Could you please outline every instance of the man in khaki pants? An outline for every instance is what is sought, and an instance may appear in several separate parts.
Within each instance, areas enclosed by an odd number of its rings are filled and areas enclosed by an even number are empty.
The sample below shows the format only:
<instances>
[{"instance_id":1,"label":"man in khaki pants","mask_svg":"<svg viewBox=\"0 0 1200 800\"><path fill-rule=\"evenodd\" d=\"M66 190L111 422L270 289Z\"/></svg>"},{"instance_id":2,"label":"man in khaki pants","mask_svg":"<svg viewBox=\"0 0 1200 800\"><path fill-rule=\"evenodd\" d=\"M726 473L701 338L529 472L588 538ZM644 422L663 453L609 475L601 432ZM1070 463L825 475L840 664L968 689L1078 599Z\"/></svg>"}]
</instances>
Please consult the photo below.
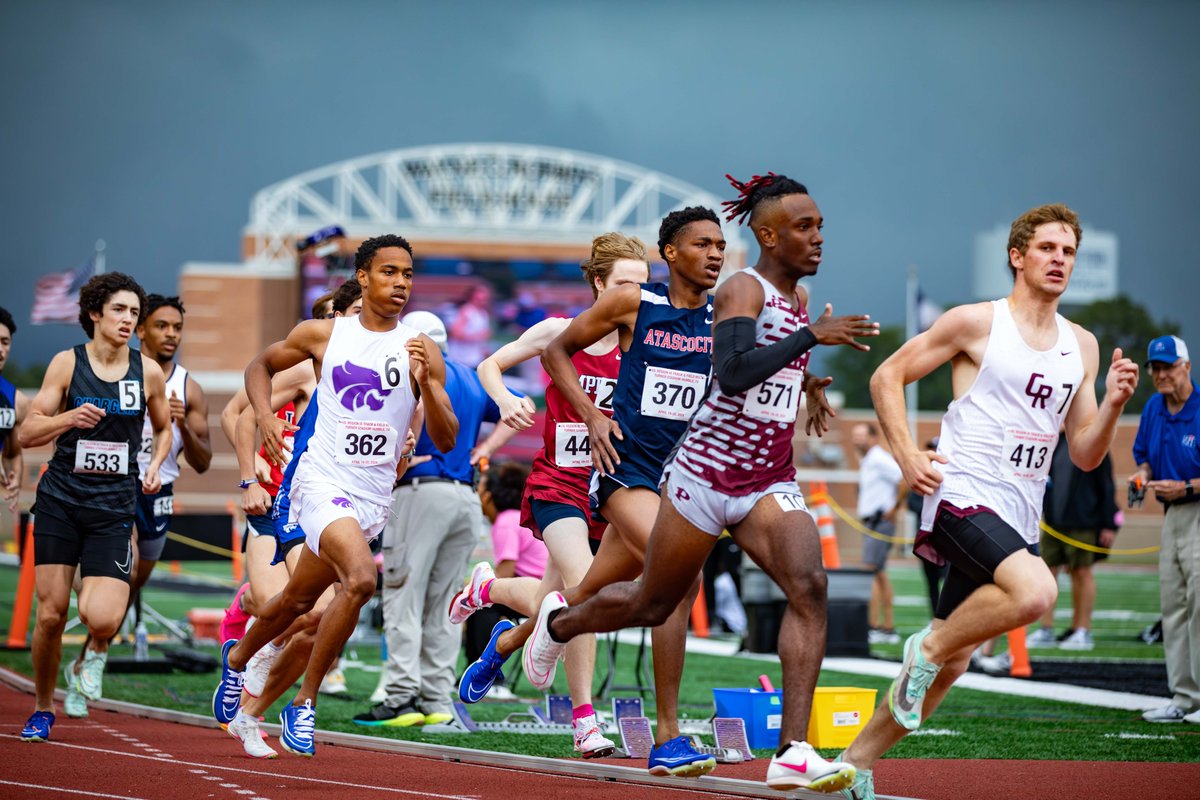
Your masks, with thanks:
<instances>
[{"instance_id":1,"label":"man in khaki pants","mask_svg":"<svg viewBox=\"0 0 1200 800\"><path fill-rule=\"evenodd\" d=\"M1139 468L1129 481L1142 483L1166 508L1160 555L1160 595L1163 618L1163 635L1169 688L1173 695L1169 704L1143 713L1144 720L1157 723L1186 722L1200 724L1200 599L1195 588L1200 579L1200 497L1200 394L1191 378L1187 345L1176 336L1161 336L1149 344L1147 366L1157 391L1143 410L1132 453Z\"/></svg>"}]
</instances>

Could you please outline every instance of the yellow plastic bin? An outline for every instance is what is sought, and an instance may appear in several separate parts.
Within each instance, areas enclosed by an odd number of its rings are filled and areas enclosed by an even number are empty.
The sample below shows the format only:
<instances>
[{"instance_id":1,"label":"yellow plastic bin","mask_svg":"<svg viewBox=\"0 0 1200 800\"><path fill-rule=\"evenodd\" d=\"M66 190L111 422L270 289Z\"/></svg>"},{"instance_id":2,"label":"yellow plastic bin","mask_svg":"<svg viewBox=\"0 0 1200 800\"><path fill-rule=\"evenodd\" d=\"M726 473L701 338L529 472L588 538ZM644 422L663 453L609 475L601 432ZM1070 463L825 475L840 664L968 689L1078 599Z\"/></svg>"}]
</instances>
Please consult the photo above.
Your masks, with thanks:
<instances>
[{"instance_id":1,"label":"yellow plastic bin","mask_svg":"<svg viewBox=\"0 0 1200 800\"><path fill-rule=\"evenodd\" d=\"M817 748L843 748L848 746L871 718L874 712L877 690L851 687L816 687L807 736L808 742Z\"/></svg>"}]
</instances>

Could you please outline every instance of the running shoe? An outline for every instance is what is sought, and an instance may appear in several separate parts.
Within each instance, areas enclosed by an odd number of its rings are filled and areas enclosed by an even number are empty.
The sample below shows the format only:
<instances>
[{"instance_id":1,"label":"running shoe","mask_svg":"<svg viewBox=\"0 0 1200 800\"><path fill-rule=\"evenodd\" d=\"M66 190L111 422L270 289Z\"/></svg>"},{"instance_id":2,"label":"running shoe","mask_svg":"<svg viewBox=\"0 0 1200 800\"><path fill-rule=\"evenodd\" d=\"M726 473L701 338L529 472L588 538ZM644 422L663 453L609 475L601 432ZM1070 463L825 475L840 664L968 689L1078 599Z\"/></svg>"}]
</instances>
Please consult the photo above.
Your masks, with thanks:
<instances>
[{"instance_id":1,"label":"running shoe","mask_svg":"<svg viewBox=\"0 0 1200 800\"><path fill-rule=\"evenodd\" d=\"M698 752L689 736L679 736L653 748L649 756L648 767L649 774L657 776L699 777L713 771L716 766L716 760L714 756Z\"/></svg>"},{"instance_id":2,"label":"running shoe","mask_svg":"<svg viewBox=\"0 0 1200 800\"><path fill-rule=\"evenodd\" d=\"M280 741L285 750L300 756L311 757L315 755L315 744L314 740L315 724L315 710L312 706L310 699L300 706L290 704L286 705L281 712L280 717L282 729L280 736Z\"/></svg>"},{"instance_id":3,"label":"running shoe","mask_svg":"<svg viewBox=\"0 0 1200 800\"><path fill-rule=\"evenodd\" d=\"M1184 709L1172 703L1167 705L1146 711L1142 716L1143 720L1152 723L1175 723L1182 722L1187 714Z\"/></svg>"},{"instance_id":4,"label":"running shoe","mask_svg":"<svg viewBox=\"0 0 1200 800\"><path fill-rule=\"evenodd\" d=\"M573 720L573 728L574 750L586 759L609 757L615 750L615 743L602 735L595 715L592 714Z\"/></svg>"},{"instance_id":5,"label":"running shoe","mask_svg":"<svg viewBox=\"0 0 1200 800\"><path fill-rule=\"evenodd\" d=\"M1057 642L1052 628L1039 627L1033 632L1028 634L1026 639L1027 647L1032 648L1052 648L1057 646Z\"/></svg>"},{"instance_id":6,"label":"running shoe","mask_svg":"<svg viewBox=\"0 0 1200 800\"><path fill-rule=\"evenodd\" d=\"M536 689L545 690L553 684L557 664L567 644L554 641L550 635L548 625L549 615L553 612L567 607L567 603L560 592L550 592L542 601L532 633L524 648L523 665L526 676Z\"/></svg>"},{"instance_id":7,"label":"running shoe","mask_svg":"<svg viewBox=\"0 0 1200 800\"><path fill-rule=\"evenodd\" d=\"M501 668L508 656L500 654L496 649L499 636L504 632L515 627L515 623L503 618L493 627L488 643L479 659L467 667L460 681L459 688L459 698L466 703L477 703L485 697L497 679L503 680L504 676Z\"/></svg>"},{"instance_id":8,"label":"running shoe","mask_svg":"<svg viewBox=\"0 0 1200 800\"><path fill-rule=\"evenodd\" d=\"M1077 628L1066 638L1059 642L1059 647L1064 650L1089 651L1095 647L1093 638L1089 630L1085 628Z\"/></svg>"},{"instance_id":9,"label":"running shoe","mask_svg":"<svg viewBox=\"0 0 1200 800\"><path fill-rule=\"evenodd\" d=\"M767 772L766 783L769 788L780 791L789 791L806 788L822 792L834 792L851 787L857 774L854 767L842 761L826 761L806 742L792 741L784 752L773 757Z\"/></svg>"},{"instance_id":10,"label":"running shoe","mask_svg":"<svg viewBox=\"0 0 1200 800\"><path fill-rule=\"evenodd\" d=\"M55 713L42 711L35 711L28 720L20 735L21 741L34 742L43 742L49 740L51 729L55 721Z\"/></svg>"},{"instance_id":11,"label":"running shoe","mask_svg":"<svg viewBox=\"0 0 1200 800\"><path fill-rule=\"evenodd\" d=\"M327 673L323 679L318 690L320 694L333 696L346 694L349 690L347 684L344 672L340 664Z\"/></svg>"},{"instance_id":12,"label":"running shoe","mask_svg":"<svg viewBox=\"0 0 1200 800\"><path fill-rule=\"evenodd\" d=\"M244 684L245 672L231 668L228 663L228 654L235 644L237 640L229 640L224 643L221 653L221 678L214 692L212 700L212 708L214 717L219 723L228 725L236 715L240 706L242 692Z\"/></svg>"},{"instance_id":13,"label":"running shoe","mask_svg":"<svg viewBox=\"0 0 1200 800\"><path fill-rule=\"evenodd\" d=\"M90 650L84 652L83 660L78 673L78 685L80 693L89 700L95 701L101 699L104 670L107 658L107 651L102 653Z\"/></svg>"},{"instance_id":14,"label":"running shoe","mask_svg":"<svg viewBox=\"0 0 1200 800\"><path fill-rule=\"evenodd\" d=\"M900 674L892 683L888 693L888 705L894 719L902 727L910 731L916 730L921 724L923 699L942 666L928 662L921 653L921 643L932 632L929 626L909 637L904 646L904 660Z\"/></svg>"},{"instance_id":15,"label":"running shoe","mask_svg":"<svg viewBox=\"0 0 1200 800\"><path fill-rule=\"evenodd\" d=\"M226 729L231 736L241 742L247 756L258 759L269 759L277 757L277 752L265 743L263 734L259 727L259 722L257 718L245 713L239 713Z\"/></svg>"},{"instance_id":16,"label":"running shoe","mask_svg":"<svg viewBox=\"0 0 1200 800\"><path fill-rule=\"evenodd\" d=\"M999 677L1010 676L1012 667L1012 659L1010 651L1006 651L998 655L992 656L981 656L976 662L977 666L984 672L990 675Z\"/></svg>"},{"instance_id":17,"label":"running shoe","mask_svg":"<svg viewBox=\"0 0 1200 800\"><path fill-rule=\"evenodd\" d=\"M1183 717L1183 722L1191 724L1200 724L1200 709L1190 712Z\"/></svg>"},{"instance_id":18,"label":"running shoe","mask_svg":"<svg viewBox=\"0 0 1200 800\"><path fill-rule=\"evenodd\" d=\"M893 629L869 628L868 633L868 644L898 644L902 641L900 635Z\"/></svg>"},{"instance_id":19,"label":"running shoe","mask_svg":"<svg viewBox=\"0 0 1200 800\"><path fill-rule=\"evenodd\" d=\"M424 726L449 724L454 718L453 714L445 711L426 711L420 706L417 708L424 713Z\"/></svg>"},{"instance_id":20,"label":"running shoe","mask_svg":"<svg viewBox=\"0 0 1200 800\"><path fill-rule=\"evenodd\" d=\"M244 673L244 680L243 689L249 695L256 698L261 697L272 668L282 650L271 643L267 643L248 661Z\"/></svg>"},{"instance_id":21,"label":"running shoe","mask_svg":"<svg viewBox=\"0 0 1200 800\"><path fill-rule=\"evenodd\" d=\"M449 618L452 624L461 624L466 621L469 616L481 608L489 607L491 603L484 603L481 596L484 585L496 577L490 564L486 562L479 562L474 567L464 587L452 598L449 608Z\"/></svg>"},{"instance_id":22,"label":"running shoe","mask_svg":"<svg viewBox=\"0 0 1200 800\"><path fill-rule=\"evenodd\" d=\"M85 718L89 715L86 700L79 689L79 676L74 670L75 663L72 659L64 666L64 676L66 680L66 696L64 702L64 711L69 718Z\"/></svg>"},{"instance_id":23,"label":"running shoe","mask_svg":"<svg viewBox=\"0 0 1200 800\"><path fill-rule=\"evenodd\" d=\"M406 727L424 725L426 721L426 714L419 709L411 699L398 708L382 702L368 711L359 714L353 717L353 723L367 726Z\"/></svg>"},{"instance_id":24,"label":"running shoe","mask_svg":"<svg viewBox=\"0 0 1200 800\"><path fill-rule=\"evenodd\" d=\"M242 599L250 584L246 583L240 586L229 607L225 611L219 629L220 641L227 641L231 639L240 639L244 637L247 624L251 617L242 607Z\"/></svg>"},{"instance_id":25,"label":"running shoe","mask_svg":"<svg viewBox=\"0 0 1200 800\"><path fill-rule=\"evenodd\" d=\"M846 800L875 800L873 777L873 770L867 769L856 769L856 775L851 786L840 790L841 796ZM845 752L836 757L839 762L845 763Z\"/></svg>"}]
</instances>

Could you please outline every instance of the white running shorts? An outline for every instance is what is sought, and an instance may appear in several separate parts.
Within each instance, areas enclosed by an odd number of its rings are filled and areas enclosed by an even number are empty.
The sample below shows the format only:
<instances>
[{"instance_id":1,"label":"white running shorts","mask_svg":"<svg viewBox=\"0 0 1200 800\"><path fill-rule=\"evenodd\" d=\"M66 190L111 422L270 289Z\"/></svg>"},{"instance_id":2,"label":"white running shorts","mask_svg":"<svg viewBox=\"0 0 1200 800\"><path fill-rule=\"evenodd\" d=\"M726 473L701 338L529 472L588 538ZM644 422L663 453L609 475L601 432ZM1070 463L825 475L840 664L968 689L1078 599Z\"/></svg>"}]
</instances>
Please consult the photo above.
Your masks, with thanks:
<instances>
[{"instance_id":1,"label":"white running shorts","mask_svg":"<svg viewBox=\"0 0 1200 800\"><path fill-rule=\"evenodd\" d=\"M385 527L390 508L351 495L342 488L324 482L293 480L289 523L299 523L306 535L305 542L315 555L319 555L319 543L322 532L336 520L349 517L355 519L368 542L374 540Z\"/></svg>"},{"instance_id":2,"label":"white running shorts","mask_svg":"<svg viewBox=\"0 0 1200 800\"><path fill-rule=\"evenodd\" d=\"M695 480L689 473L672 464L668 467L663 480L663 499L668 498L677 511L690 523L710 535L718 536L726 529L739 523L746 518L758 502L765 497L772 496L784 512L799 511L809 513L802 494L795 482L779 482L760 491L743 496L732 496L724 494Z\"/></svg>"}]
</instances>

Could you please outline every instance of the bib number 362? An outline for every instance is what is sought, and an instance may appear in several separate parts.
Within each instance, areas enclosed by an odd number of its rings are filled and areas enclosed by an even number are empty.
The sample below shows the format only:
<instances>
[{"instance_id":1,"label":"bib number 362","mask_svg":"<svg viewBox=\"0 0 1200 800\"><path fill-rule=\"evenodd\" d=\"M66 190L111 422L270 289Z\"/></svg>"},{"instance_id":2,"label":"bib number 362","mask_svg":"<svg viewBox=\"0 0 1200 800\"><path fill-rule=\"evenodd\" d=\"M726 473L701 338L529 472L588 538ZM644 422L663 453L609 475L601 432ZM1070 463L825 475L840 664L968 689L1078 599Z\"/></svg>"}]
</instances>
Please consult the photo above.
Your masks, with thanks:
<instances>
[{"instance_id":1,"label":"bib number 362","mask_svg":"<svg viewBox=\"0 0 1200 800\"><path fill-rule=\"evenodd\" d=\"M338 422L336 433L336 461L341 464L352 466L371 466L393 462L397 439L397 431L386 422L343 419Z\"/></svg>"},{"instance_id":2,"label":"bib number 362","mask_svg":"<svg viewBox=\"0 0 1200 800\"><path fill-rule=\"evenodd\" d=\"M77 473L113 475L123 475L128 473L128 445L123 442L114 442L87 440L78 440L76 447L76 457L73 471Z\"/></svg>"}]
</instances>

